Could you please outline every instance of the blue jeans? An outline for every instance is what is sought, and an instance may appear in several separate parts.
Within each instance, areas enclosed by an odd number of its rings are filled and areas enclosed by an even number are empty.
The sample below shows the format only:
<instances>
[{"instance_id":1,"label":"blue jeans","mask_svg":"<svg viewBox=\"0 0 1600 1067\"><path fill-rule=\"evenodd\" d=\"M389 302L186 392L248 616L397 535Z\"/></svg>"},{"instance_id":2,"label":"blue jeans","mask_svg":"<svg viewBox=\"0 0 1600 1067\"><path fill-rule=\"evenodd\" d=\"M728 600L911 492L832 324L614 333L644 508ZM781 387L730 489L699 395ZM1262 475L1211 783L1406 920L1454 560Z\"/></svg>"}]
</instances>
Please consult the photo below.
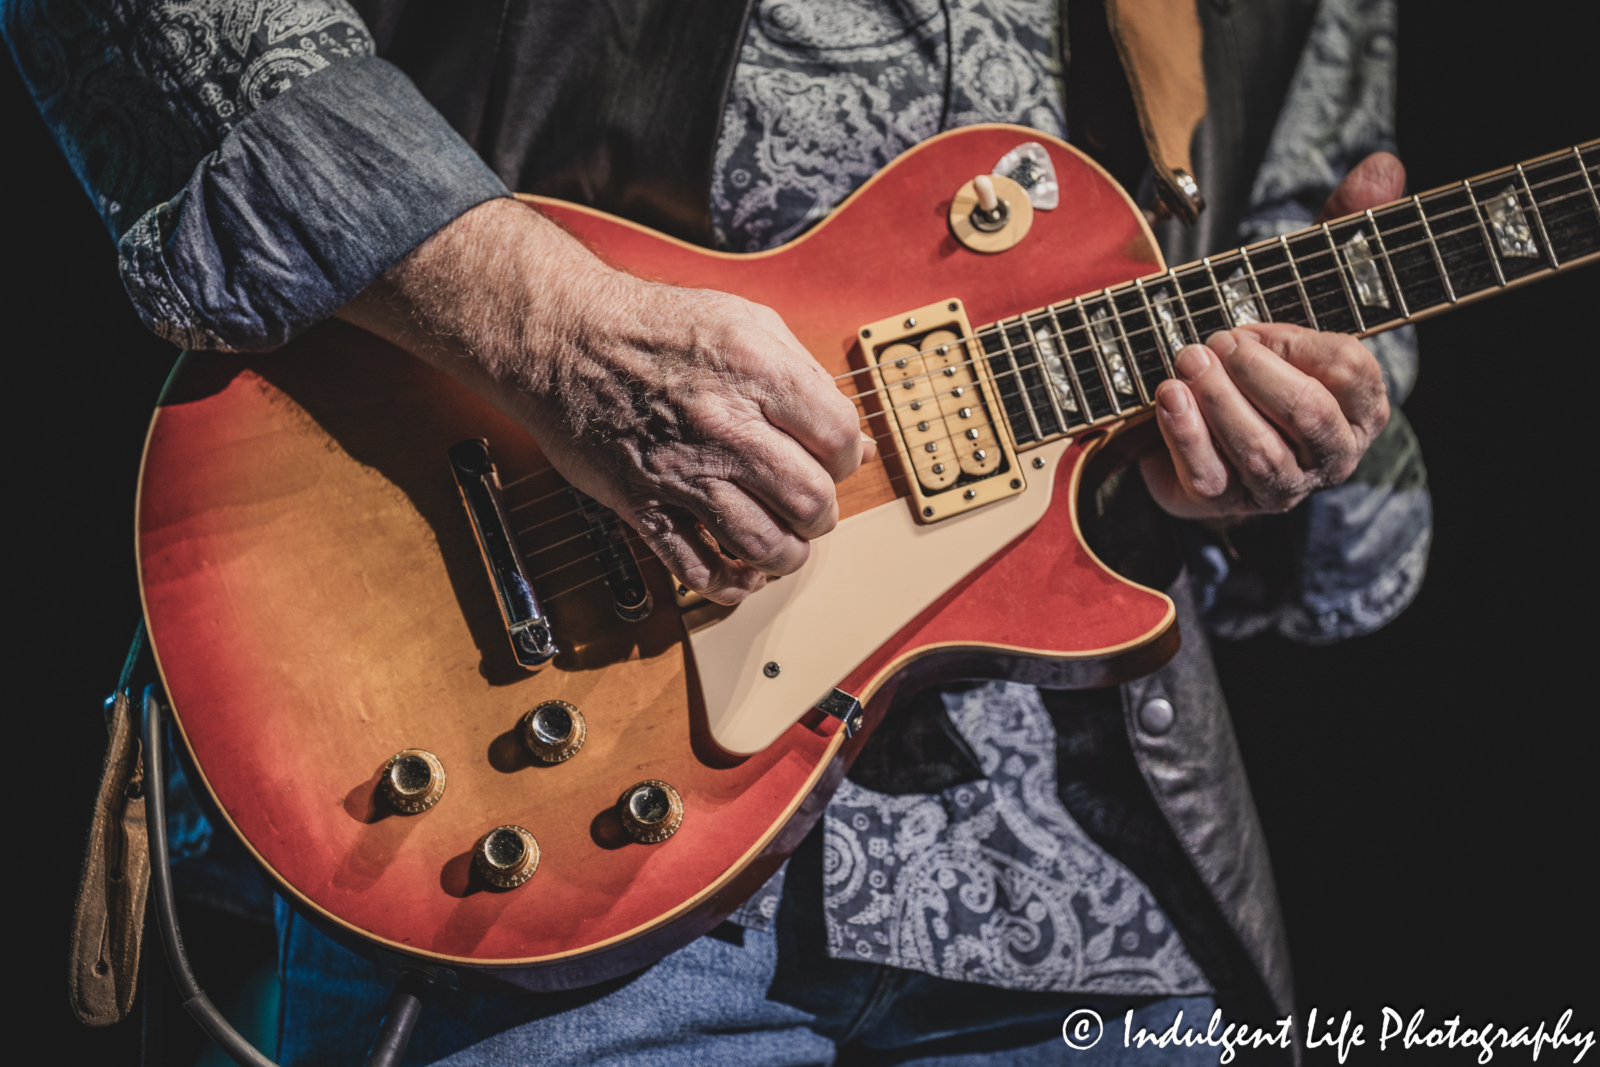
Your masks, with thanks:
<instances>
[{"instance_id":1,"label":"blue jeans","mask_svg":"<svg viewBox=\"0 0 1600 1067\"><path fill-rule=\"evenodd\" d=\"M988 1064L1088 1067L1213 1067L1219 1058L1217 1048L1123 1048L1122 1015L1135 1008L1134 1028L1161 1032L1182 1009L1185 1023L1202 1030L1215 1005L1210 997L1167 998L1098 996L1006 990L852 960L831 960L824 949L820 871L804 845L785 879L784 896L772 933L725 925L643 971L579 990L552 994L436 992L428 1000L404 1062L449 1065L692 1065L696 1067L774 1067L778 1065L899 1064L949 1067ZM374 966L338 945L280 903L280 972L284 980L279 1059L286 1067L360 1064L378 1028L391 985ZM1105 1019L1103 1037L1090 1049L1075 1052L1062 1040L1062 1021L1077 1008L1091 1008Z\"/></svg>"}]
</instances>

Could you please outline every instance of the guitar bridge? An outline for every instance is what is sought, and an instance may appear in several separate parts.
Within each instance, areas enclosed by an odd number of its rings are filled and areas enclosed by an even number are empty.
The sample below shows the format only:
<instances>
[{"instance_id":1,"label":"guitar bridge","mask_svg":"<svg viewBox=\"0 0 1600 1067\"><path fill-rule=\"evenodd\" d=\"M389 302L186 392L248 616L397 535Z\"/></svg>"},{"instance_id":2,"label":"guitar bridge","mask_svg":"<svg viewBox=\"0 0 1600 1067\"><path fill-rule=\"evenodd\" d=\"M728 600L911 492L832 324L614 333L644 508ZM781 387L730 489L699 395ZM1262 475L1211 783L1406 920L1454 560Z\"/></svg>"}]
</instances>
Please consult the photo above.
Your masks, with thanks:
<instances>
[{"instance_id":1,"label":"guitar bridge","mask_svg":"<svg viewBox=\"0 0 1600 1067\"><path fill-rule=\"evenodd\" d=\"M534 592L505 511L499 479L484 439L469 439L449 448L449 459L505 624L516 662L531 672L539 669L559 652L547 619Z\"/></svg>"},{"instance_id":2,"label":"guitar bridge","mask_svg":"<svg viewBox=\"0 0 1600 1067\"><path fill-rule=\"evenodd\" d=\"M950 299L862 327L857 334L876 388L871 397L895 440L918 521L925 524L941 521L1023 491L1027 484L1010 438L991 409L991 398L998 397L986 359L979 358L961 302Z\"/></svg>"}]
</instances>

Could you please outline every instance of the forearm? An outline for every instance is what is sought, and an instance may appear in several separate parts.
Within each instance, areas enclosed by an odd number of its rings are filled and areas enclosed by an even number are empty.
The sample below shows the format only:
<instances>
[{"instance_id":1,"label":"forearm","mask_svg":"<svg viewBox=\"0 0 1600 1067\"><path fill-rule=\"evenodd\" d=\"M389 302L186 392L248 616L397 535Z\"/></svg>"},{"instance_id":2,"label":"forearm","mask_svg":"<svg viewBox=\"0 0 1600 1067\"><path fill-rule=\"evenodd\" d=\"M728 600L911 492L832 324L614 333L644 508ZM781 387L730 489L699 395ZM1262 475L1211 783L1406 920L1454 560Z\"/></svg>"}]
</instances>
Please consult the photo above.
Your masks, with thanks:
<instances>
[{"instance_id":1,"label":"forearm","mask_svg":"<svg viewBox=\"0 0 1600 1067\"><path fill-rule=\"evenodd\" d=\"M340 311L339 315L432 363L467 385L522 426L568 480L622 516L689 587L730 603L762 585L767 573L789 573L806 560L808 540L830 530L838 514L831 483L853 472L865 451L854 409L772 311L728 294L645 282L609 267L532 207L502 199L468 211L405 257Z\"/></svg>"},{"instance_id":2,"label":"forearm","mask_svg":"<svg viewBox=\"0 0 1600 1067\"><path fill-rule=\"evenodd\" d=\"M504 187L401 72L372 55L371 40L353 11L341 3L285 4L242 40L234 30L258 22L226 0L195 9L88 0L64 14L65 1L4 5L4 30L41 111L118 244L121 273L136 310L150 329L184 348L258 350L276 346L337 309L422 240L483 199L507 195ZM193 54L168 48L169 31L193 34ZM307 31L287 50L278 36L285 24Z\"/></svg>"}]
</instances>

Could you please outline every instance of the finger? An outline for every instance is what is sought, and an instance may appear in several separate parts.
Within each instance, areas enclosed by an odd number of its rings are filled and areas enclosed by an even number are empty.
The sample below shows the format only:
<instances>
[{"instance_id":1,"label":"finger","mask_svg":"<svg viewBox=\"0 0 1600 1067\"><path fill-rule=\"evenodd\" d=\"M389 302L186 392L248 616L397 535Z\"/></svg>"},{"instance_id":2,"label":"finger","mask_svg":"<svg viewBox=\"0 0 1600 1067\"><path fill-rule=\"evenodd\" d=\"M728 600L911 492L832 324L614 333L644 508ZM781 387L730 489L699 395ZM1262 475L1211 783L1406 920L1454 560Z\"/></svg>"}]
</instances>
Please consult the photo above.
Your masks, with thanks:
<instances>
[{"instance_id":1,"label":"finger","mask_svg":"<svg viewBox=\"0 0 1600 1067\"><path fill-rule=\"evenodd\" d=\"M753 304L753 319L769 343L774 341L785 350L785 357L773 358L771 387L763 397L763 413L770 422L800 442L836 483L853 473L865 457L858 443L861 431L860 412L772 309Z\"/></svg>"},{"instance_id":2,"label":"finger","mask_svg":"<svg viewBox=\"0 0 1600 1067\"><path fill-rule=\"evenodd\" d=\"M1316 332L1287 324L1251 325L1248 332L1288 364L1320 383L1332 396L1363 448L1383 429L1389 419L1389 404L1381 370L1375 357L1361 342L1347 335Z\"/></svg>"},{"instance_id":3,"label":"finger","mask_svg":"<svg viewBox=\"0 0 1600 1067\"><path fill-rule=\"evenodd\" d=\"M1236 472L1242 487L1262 510L1281 510L1293 505L1304 478L1293 451L1276 429L1246 399L1229 376L1213 346L1230 351L1236 344L1231 335L1222 332L1209 339L1206 346L1190 345L1181 350L1173 365L1188 388L1221 454Z\"/></svg>"},{"instance_id":4,"label":"finger","mask_svg":"<svg viewBox=\"0 0 1600 1067\"><path fill-rule=\"evenodd\" d=\"M1168 451L1155 453L1141 461L1146 483L1157 503L1170 513L1185 518L1205 518L1231 511L1228 499L1234 487L1229 468L1217 450L1205 423L1188 388L1179 381L1165 381L1157 388L1157 422Z\"/></svg>"},{"instance_id":5,"label":"finger","mask_svg":"<svg viewBox=\"0 0 1600 1067\"><path fill-rule=\"evenodd\" d=\"M1398 158L1387 152L1377 152L1366 157L1349 172L1330 197L1316 220L1319 223L1363 211L1399 198L1403 193L1406 177L1405 168Z\"/></svg>"},{"instance_id":6,"label":"finger","mask_svg":"<svg viewBox=\"0 0 1600 1067\"><path fill-rule=\"evenodd\" d=\"M753 497L737 485L722 480L708 480L703 486L700 500L689 503L689 509L709 531L724 551L750 567L767 574L789 574L799 569L809 556L809 544L781 523Z\"/></svg>"},{"instance_id":7,"label":"finger","mask_svg":"<svg viewBox=\"0 0 1600 1067\"><path fill-rule=\"evenodd\" d=\"M726 558L705 535L698 521L687 510L669 507L648 509L627 518L650 549L686 587L719 604L733 605L765 584L765 575L737 561Z\"/></svg>"},{"instance_id":8,"label":"finger","mask_svg":"<svg viewBox=\"0 0 1600 1067\"><path fill-rule=\"evenodd\" d=\"M771 428L757 425L748 429L749 444L737 444L730 453L735 472L730 480L758 499L785 526L800 538L808 541L829 533L838 522L838 505L833 481L810 454L792 438Z\"/></svg>"},{"instance_id":9,"label":"finger","mask_svg":"<svg viewBox=\"0 0 1600 1067\"><path fill-rule=\"evenodd\" d=\"M1362 445L1336 399L1318 378L1298 368L1260 340L1251 330L1238 330L1214 339L1212 344L1228 374L1242 395L1289 440L1301 469L1320 470L1338 465L1340 457L1359 453ZM1235 342L1230 349L1223 337Z\"/></svg>"},{"instance_id":10,"label":"finger","mask_svg":"<svg viewBox=\"0 0 1600 1067\"><path fill-rule=\"evenodd\" d=\"M780 522L806 541L828 533L837 522L838 511L834 482L815 458L790 436L758 416L754 411L742 412L713 395L688 410L695 435L702 442L689 453L674 453L668 465L655 471L655 483L672 485L669 498L681 504L697 499L703 508L714 509L716 505L707 498L708 486L731 481L763 503ZM860 452L859 433L851 446Z\"/></svg>"}]
</instances>

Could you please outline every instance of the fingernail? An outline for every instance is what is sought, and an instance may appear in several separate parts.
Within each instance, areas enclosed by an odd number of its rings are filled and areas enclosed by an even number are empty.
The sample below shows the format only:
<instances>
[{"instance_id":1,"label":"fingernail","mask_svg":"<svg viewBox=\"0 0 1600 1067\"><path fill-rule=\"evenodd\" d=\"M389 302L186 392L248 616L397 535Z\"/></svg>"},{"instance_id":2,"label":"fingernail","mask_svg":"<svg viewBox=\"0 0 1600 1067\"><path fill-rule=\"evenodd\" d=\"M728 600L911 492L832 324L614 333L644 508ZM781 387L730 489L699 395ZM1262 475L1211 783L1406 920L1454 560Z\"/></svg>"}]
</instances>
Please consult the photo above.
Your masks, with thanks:
<instances>
[{"instance_id":1,"label":"fingernail","mask_svg":"<svg viewBox=\"0 0 1600 1067\"><path fill-rule=\"evenodd\" d=\"M1188 345L1180 351L1175 362L1175 368L1179 376L1187 381L1192 381L1202 375L1210 367L1211 357L1206 347L1198 345Z\"/></svg>"},{"instance_id":2,"label":"fingernail","mask_svg":"<svg viewBox=\"0 0 1600 1067\"><path fill-rule=\"evenodd\" d=\"M1188 391L1175 383L1164 383L1157 389L1157 400L1163 410L1170 416L1182 416L1190 410L1190 403Z\"/></svg>"},{"instance_id":3,"label":"fingernail","mask_svg":"<svg viewBox=\"0 0 1600 1067\"><path fill-rule=\"evenodd\" d=\"M1208 338L1207 345L1221 357L1225 357L1232 353L1238 346L1238 342L1231 332L1220 332Z\"/></svg>"}]
</instances>

